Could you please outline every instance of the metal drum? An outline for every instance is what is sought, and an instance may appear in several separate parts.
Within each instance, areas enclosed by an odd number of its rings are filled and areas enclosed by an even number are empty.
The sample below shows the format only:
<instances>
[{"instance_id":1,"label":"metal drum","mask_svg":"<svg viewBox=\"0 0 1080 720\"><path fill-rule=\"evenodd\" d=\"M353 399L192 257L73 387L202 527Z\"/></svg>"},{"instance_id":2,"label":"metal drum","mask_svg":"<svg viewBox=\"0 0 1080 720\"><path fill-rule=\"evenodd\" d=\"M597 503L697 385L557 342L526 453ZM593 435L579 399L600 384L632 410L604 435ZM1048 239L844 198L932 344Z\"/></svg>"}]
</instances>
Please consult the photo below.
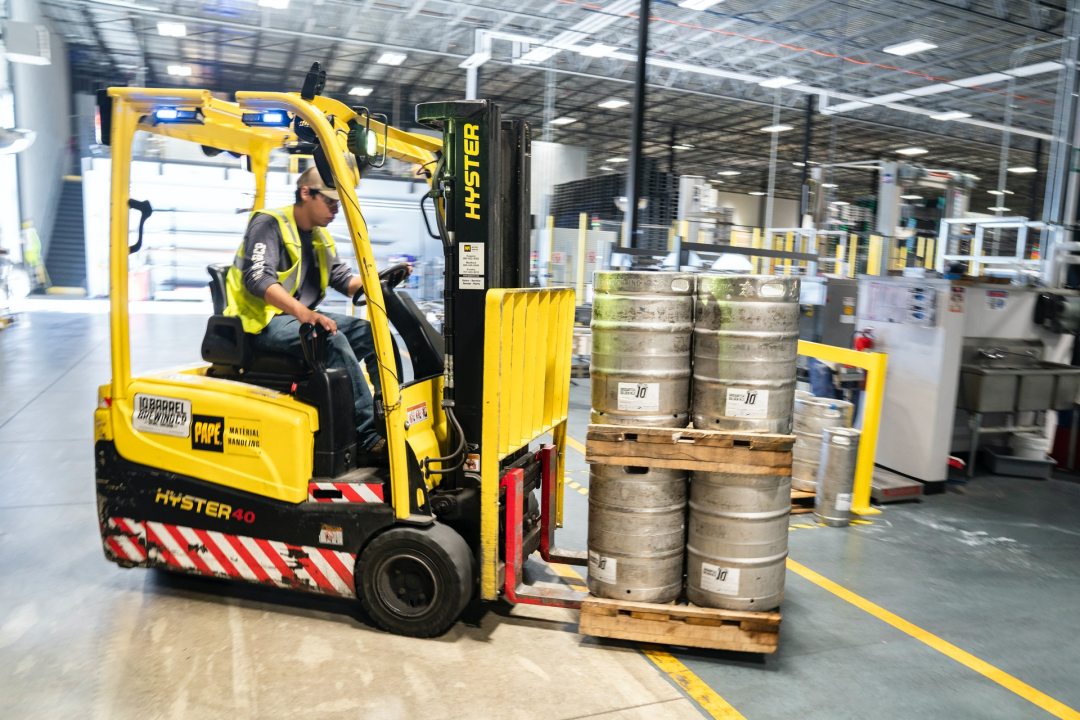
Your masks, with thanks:
<instances>
[{"instance_id":1,"label":"metal drum","mask_svg":"<svg viewBox=\"0 0 1080 720\"><path fill-rule=\"evenodd\" d=\"M797 355L800 279L795 276L728 275L698 277L695 308L693 427L700 429L787 433L791 431Z\"/></svg>"},{"instance_id":2,"label":"metal drum","mask_svg":"<svg viewBox=\"0 0 1080 720\"><path fill-rule=\"evenodd\" d=\"M692 475L687 553L687 596L690 601L700 606L745 611L765 611L779 606L784 594L785 562L788 552L788 521L790 509L790 477L784 475L746 474L694 471Z\"/></svg>"},{"instance_id":3,"label":"metal drum","mask_svg":"<svg viewBox=\"0 0 1080 720\"><path fill-rule=\"evenodd\" d=\"M593 595L605 598L664 603L674 600L682 591L687 493L687 471L654 468L593 465L590 471L588 537L588 588Z\"/></svg>"},{"instance_id":4,"label":"metal drum","mask_svg":"<svg viewBox=\"0 0 1080 720\"><path fill-rule=\"evenodd\" d=\"M825 428L822 434L820 462L814 508L815 518L820 522L833 527L846 526L850 524L854 480L861 433L859 430L848 428Z\"/></svg>"},{"instance_id":5,"label":"metal drum","mask_svg":"<svg viewBox=\"0 0 1080 720\"><path fill-rule=\"evenodd\" d=\"M816 487L818 464L821 452L821 433L825 427L850 427L854 408L852 404L844 401L810 396L801 396L797 393L794 405L793 432L796 437L796 442L793 448L792 489L813 492Z\"/></svg>"},{"instance_id":6,"label":"metal drum","mask_svg":"<svg viewBox=\"0 0 1080 720\"><path fill-rule=\"evenodd\" d=\"M679 273L603 271L594 273L594 300L591 326L593 341L590 369L591 381L591 423L664 427L686 427L689 423L689 395L691 371L691 347L693 324L693 277Z\"/></svg>"}]
</instances>

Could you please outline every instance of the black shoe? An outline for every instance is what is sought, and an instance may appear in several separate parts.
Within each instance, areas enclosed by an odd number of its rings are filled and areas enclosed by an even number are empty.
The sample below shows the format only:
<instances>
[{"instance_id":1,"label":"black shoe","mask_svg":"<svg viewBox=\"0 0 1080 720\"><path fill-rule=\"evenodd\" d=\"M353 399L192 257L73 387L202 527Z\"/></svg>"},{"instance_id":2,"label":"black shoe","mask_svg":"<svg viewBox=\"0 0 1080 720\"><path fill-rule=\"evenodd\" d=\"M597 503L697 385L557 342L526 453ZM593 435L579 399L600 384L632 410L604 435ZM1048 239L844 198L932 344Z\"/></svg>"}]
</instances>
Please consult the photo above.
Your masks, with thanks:
<instances>
[{"instance_id":1,"label":"black shoe","mask_svg":"<svg viewBox=\"0 0 1080 720\"><path fill-rule=\"evenodd\" d=\"M389 467L389 453L388 444L385 439L379 439L371 448L359 455L358 462L358 467Z\"/></svg>"}]
</instances>

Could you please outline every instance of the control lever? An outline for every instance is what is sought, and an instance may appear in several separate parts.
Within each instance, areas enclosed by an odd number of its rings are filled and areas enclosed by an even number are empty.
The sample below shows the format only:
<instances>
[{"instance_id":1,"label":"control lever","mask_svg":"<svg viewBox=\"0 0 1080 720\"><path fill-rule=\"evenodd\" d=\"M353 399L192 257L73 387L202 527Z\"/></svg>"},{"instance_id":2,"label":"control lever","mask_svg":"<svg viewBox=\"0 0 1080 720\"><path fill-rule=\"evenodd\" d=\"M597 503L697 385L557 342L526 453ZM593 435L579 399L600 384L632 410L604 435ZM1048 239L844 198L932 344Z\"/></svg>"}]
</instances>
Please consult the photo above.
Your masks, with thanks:
<instances>
[{"instance_id":1,"label":"control lever","mask_svg":"<svg viewBox=\"0 0 1080 720\"><path fill-rule=\"evenodd\" d=\"M320 372L325 371L329 344L328 331L319 328L312 323L302 323L299 332L300 341L305 360L314 371Z\"/></svg>"},{"instance_id":2,"label":"control lever","mask_svg":"<svg viewBox=\"0 0 1080 720\"><path fill-rule=\"evenodd\" d=\"M145 222L149 218L153 211L149 201L140 201L128 198L128 207L139 211L141 215L138 230L138 237L137 241L134 245L129 247L129 254L134 254L140 250L143 242L143 234Z\"/></svg>"}]
</instances>

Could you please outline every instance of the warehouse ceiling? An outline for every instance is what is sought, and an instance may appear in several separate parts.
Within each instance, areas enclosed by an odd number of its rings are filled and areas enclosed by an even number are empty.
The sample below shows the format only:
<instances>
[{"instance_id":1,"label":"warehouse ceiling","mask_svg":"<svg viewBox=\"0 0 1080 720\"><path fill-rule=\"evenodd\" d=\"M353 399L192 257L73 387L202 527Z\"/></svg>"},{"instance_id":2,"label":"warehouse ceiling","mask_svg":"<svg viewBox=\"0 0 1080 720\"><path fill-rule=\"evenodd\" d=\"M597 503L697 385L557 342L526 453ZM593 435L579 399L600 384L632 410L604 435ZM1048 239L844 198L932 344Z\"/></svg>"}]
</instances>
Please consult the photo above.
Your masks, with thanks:
<instances>
[{"instance_id":1,"label":"warehouse ceiling","mask_svg":"<svg viewBox=\"0 0 1080 720\"><path fill-rule=\"evenodd\" d=\"M664 0L652 1L645 153L680 174L702 174L734 192L760 191L767 185L773 138L777 140L776 196L798 197L807 126L810 122L810 164L843 163L881 158L900 159L895 150L915 146L929 151L913 160L928 168L968 172L980 178L971 210L1001 204L987 191L997 188L1004 137L1009 148L1008 166L1038 166L1038 175L1008 174L1008 204L1015 214L1027 213L1039 195L1053 124L1065 15L1064 0L912 0L898 4L869 0L728 0L699 11ZM478 0L470 3L444 0L293 0L286 9L266 7L255 0L45 0L45 6L68 41L76 89L89 90L112 84L207 88L225 93L241 89L298 90L312 61L321 61L328 73L327 94L385 112L407 128L415 103L465 96L466 71L457 66L489 43L491 57L479 70L480 96L497 100L506 116L529 119L536 138L589 147L589 174L623 170L610 159L627 157L631 106L603 109L597 104L612 99L631 100L637 38L637 0ZM872 190L874 175L863 169L828 170L838 198L851 200ZM883 48L918 38L937 47L902 56L883 52ZM160 22L184 24L184 37L160 36ZM398 67L378 63L387 51L407 55ZM759 81L783 78L795 83L779 90L760 86ZM169 75L170 64L190 67L191 77ZM362 100L347 94L357 85L374 89ZM949 121L931 117L948 111L971 116ZM777 134L760 130L778 122L793 129ZM553 118L574 118L574 123L544 126ZM545 94L554 101L545 116Z\"/></svg>"}]
</instances>

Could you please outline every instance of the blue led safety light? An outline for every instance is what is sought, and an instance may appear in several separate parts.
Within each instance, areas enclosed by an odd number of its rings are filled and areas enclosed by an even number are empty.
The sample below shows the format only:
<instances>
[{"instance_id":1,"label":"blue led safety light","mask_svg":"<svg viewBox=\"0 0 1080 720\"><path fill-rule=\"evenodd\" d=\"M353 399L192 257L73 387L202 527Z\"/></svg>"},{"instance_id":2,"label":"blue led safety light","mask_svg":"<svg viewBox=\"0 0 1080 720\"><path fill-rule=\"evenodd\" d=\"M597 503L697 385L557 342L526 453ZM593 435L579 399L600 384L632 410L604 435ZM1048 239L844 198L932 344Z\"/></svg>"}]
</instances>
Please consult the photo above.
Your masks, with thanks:
<instances>
[{"instance_id":1,"label":"blue led safety light","mask_svg":"<svg viewBox=\"0 0 1080 720\"><path fill-rule=\"evenodd\" d=\"M153 113L154 123L197 124L202 122L199 110L195 109L182 109L165 107L157 109Z\"/></svg>"},{"instance_id":2,"label":"blue led safety light","mask_svg":"<svg viewBox=\"0 0 1080 720\"><path fill-rule=\"evenodd\" d=\"M244 113L242 116L242 122L246 125L254 127L285 127L289 125L290 121L288 114L282 111L268 111L260 113Z\"/></svg>"}]
</instances>

